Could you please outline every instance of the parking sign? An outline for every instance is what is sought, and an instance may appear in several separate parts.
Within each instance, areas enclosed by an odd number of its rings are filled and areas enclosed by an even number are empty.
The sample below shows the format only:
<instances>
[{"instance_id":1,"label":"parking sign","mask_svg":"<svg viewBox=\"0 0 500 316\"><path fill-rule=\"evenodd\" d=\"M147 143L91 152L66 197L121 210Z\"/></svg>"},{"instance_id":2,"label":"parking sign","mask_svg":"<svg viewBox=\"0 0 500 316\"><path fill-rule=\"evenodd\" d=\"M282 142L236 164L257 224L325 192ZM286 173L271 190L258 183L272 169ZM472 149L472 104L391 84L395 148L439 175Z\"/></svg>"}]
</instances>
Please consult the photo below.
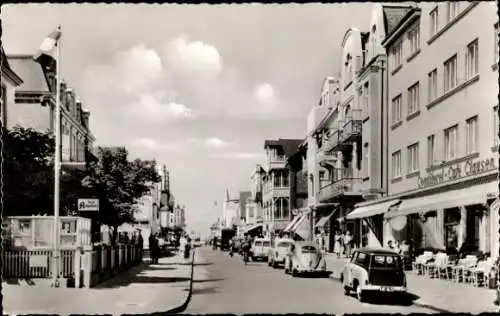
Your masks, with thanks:
<instances>
[{"instance_id":1,"label":"parking sign","mask_svg":"<svg viewBox=\"0 0 500 316\"><path fill-rule=\"evenodd\" d=\"M98 211L99 209L99 199L78 199L78 211Z\"/></svg>"}]
</instances>

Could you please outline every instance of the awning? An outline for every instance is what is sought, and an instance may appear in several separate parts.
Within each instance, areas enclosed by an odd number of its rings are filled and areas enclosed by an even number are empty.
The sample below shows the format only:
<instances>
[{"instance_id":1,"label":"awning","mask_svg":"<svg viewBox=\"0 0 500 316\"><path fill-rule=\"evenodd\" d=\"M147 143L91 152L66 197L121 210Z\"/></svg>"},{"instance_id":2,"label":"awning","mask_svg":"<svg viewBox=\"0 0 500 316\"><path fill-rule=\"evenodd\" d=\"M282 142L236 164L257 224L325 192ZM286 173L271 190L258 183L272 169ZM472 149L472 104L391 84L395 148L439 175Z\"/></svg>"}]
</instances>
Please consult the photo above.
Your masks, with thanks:
<instances>
[{"instance_id":1,"label":"awning","mask_svg":"<svg viewBox=\"0 0 500 316\"><path fill-rule=\"evenodd\" d=\"M366 206L359 207L355 209L350 213L346 216L346 219L354 219L365 218L384 213L388 211L390 207L400 202L400 200L392 200L388 202L379 203Z\"/></svg>"},{"instance_id":2,"label":"awning","mask_svg":"<svg viewBox=\"0 0 500 316\"><path fill-rule=\"evenodd\" d=\"M327 215L322 217L318 221L315 225L315 227L321 227L325 225L331 217L335 213L337 209L335 209Z\"/></svg>"},{"instance_id":3,"label":"awning","mask_svg":"<svg viewBox=\"0 0 500 316\"><path fill-rule=\"evenodd\" d=\"M311 211L303 213L301 216L298 216L298 220L295 223L290 229L290 231L295 231L307 217L310 212Z\"/></svg>"},{"instance_id":4,"label":"awning","mask_svg":"<svg viewBox=\"0 0 500 316\"><path fill-rule=\"evenodd\" d=\"M300 236L305 240L307 240L307 238L310 232L309 221L307 220L309 216L310 212L306 212L308 213L303 214L291 230L291 231Z\"/></svg>"},{"instance_id":5,"label":"awning","mask_svg":"<svg viewBox=\"0 0 500 316\"><path fill-rule=\"evenodd\" d=\"M411 199L403 200L397 209L388 212L383 216L386 218L392 218L398 216L403 216L423 212L423 213L434 210L478 204L484 204L487 202L488 194L498 192L498 182L491 182L484 184L478 185L465 189L452 190L445 192Z\"/></svg>"},{"instance_id":6,"label":"awning","mask_svg":"<svg viewBox=\"0 0 500 316\"><path fill-rule=\"evenodd\" d=\"M250 232L251 231L262 227L263 225L259 223L259 224L254 225L251 227L247 229L246 228L246 232Z\"/></svg>"},{"instance_id":7,"label":"awning","mask_svg":"<svg viewBox=\"0 0 500 316\"><path fill-rule=\"evenodd\" d=\"M284 229L284 232L287 232L291 230L291 229L297 222L301 217L302 216L295 216L291 223Z\"/></svg>"}]
</instances>

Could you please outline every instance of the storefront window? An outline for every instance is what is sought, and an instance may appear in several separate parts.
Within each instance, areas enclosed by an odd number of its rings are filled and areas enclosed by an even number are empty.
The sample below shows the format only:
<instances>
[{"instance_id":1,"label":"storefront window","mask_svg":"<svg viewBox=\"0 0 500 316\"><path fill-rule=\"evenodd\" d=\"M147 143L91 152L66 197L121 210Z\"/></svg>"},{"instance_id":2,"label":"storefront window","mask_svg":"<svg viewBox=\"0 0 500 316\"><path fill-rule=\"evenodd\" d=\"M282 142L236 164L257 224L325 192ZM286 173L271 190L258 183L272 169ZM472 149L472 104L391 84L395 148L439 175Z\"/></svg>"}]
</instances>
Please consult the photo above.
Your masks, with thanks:
<instances>
[{"instance_id":1,"label":"storefront window","mask_svg":"<svg viewBox=\"0 0 500 316\"><path fill-rule=\"evenodd\" d=\"M460 223L460 211L458 208L446 209L444 215L445 216L444 220L445 230L445 246L447 249L452 248L456 249L458 246L458 234Z\"/></svg>"}]
</instances>

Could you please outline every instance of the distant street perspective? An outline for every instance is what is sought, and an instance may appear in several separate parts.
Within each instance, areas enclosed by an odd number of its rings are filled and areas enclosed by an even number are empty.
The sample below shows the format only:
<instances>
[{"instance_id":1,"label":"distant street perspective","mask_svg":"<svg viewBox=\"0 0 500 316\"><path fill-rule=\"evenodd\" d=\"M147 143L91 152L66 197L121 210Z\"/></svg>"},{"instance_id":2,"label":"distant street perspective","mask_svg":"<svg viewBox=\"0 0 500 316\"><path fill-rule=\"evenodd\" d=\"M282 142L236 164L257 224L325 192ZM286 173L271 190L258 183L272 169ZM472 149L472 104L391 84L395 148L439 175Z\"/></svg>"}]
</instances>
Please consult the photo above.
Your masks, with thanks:
<instances>
[{"instance_id":1,"label":"distant street perspective","mask_svg":"<svg viewBox=\"0 0 500 316\"><path fill-rule=\"evenodd\" d=\"M390 3L191 5L155 4L2 4L1 29L1 147L2 251L1 256L3 307L6 314L221 314L496 313L500 312L500 135L498 70L500 33L496 1L447 1Z\"/></svg>"}]
</instances>

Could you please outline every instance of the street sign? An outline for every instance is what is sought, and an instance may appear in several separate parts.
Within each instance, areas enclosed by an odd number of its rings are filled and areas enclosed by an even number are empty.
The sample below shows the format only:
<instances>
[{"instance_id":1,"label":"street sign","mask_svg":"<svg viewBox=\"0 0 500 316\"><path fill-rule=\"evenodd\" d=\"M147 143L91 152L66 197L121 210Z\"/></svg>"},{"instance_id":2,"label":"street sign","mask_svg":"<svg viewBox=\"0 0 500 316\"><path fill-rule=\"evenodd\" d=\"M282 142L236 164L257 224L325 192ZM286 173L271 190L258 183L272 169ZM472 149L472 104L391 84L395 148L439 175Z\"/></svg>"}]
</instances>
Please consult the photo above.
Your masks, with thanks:
<instances>
[{"instance_id":1,"label":"street sign","mask_svg":"<svg viewBox=\"0 0 500 316\"><path fill-rule=\"evenodd\" d=\"M78 199L78 211L99 211L99 199Z\"/></svg>"}]
</instances>

